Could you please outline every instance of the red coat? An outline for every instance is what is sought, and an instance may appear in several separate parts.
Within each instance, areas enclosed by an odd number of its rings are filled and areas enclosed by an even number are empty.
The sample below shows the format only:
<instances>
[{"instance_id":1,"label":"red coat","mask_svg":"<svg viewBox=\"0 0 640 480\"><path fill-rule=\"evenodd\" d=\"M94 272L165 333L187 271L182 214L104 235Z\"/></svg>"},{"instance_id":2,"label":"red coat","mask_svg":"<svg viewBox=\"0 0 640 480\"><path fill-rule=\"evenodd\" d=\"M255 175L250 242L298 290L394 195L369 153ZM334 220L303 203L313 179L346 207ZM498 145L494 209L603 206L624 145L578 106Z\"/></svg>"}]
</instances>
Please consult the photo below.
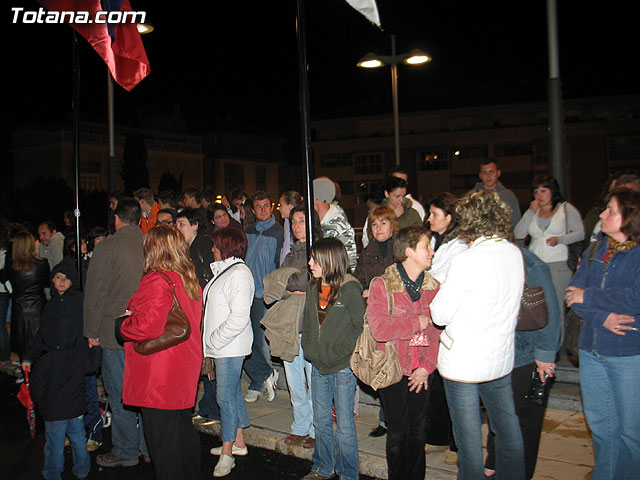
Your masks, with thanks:
<instances>
[{"instance_id":1,"label":"red coat","mask_svg":"<svg viewBox=\"0 0 640 480\"><path fill-rule=\"evenodd\" d=\"M202 307L202 292L199 286L200 299L196 301L189 298L178 274L168 271L167 273L175 284L176 298L192 324L190 338L183 343L148 356L136 353L131 342L125 342L125 363L122 400L124 404L165 410L180 410L194 407L202 359L202 342L200 332L200 326ZM172 304L172 295L171 288L164 276L156 272L151 271L144 275L136 292L127 305L132 314L122 325L122 333L125 338L138 341L156 338L163 333L168 313Z\"/></svg>"},{"instance_id":2,"label":"red coat","mask_svg":"<svg viewBox=\"0 0 640 480\"><path fill-rule=\"evenodd\" d=\"M409 346L409 341L420 329L418 314L426 315L431 317L429 307L439 288L439 283L426 271L421 291L421 296L416 308L405 288L394 263L385 270L386 284L393 299L393 307L391 317L389 313L387 291L385 287L385 281L378 277L374 278L371 282L366 312L371 333L374 339L379 342L378 348L384 348L384 342L394 340L396 350L402 369L403 375L409 376L416 365L425 368L430 374L436 369L439 346L439 337L441 332L431 324L424 332L429 342L429 347L415 347ZM417 363L413 362L417 354Z\"/></svg>"}]
</instances>

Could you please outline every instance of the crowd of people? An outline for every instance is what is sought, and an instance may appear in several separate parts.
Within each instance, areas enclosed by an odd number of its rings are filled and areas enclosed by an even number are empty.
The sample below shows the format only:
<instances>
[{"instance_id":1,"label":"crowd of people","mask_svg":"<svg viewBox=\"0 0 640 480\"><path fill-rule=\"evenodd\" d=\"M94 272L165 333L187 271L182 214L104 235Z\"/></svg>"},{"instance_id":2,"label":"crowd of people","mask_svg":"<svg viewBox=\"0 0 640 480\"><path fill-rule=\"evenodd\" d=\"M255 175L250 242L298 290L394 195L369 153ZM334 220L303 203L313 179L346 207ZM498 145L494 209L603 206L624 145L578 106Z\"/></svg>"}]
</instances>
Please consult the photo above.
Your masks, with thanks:
<instances>
[{"instance_id":1,"label":"crowd of people","mask_svg":"<svg viewBox=\"0 0 640 480\"><path fill-rule=\"evenodd\" d=\"M530 479L534 474L548 390L565 337L573 334L565 320L568 307L580 320L578 350L584 411L593 438L595 466L591 479L632 479L640 469L640 376L640 343L635 322L640 312L640 178L629 172L610 178L599 202L583 221L578 210L563 199L557 180L545 174L533 178L531 203L522 215L515 195L500 182L500 170L495 160L487 157L480 165L480 182L462 198L445 191L431 196L425 208L408 193L409 177L401 167L392 169L378 197L371 199L363 233L363 248L358 254L356 234L339 202L339 186L326 176L313 179L311 200L289 190L276 199L261 190L250 196L237 188L217 202L212 192L189 188L178 194L139 189L130 198L115 192L109 197L110 224L76 236L71 224L61 233L52 221L43 221L34 232L17 223L3 225L0 241L0 360L12 360L31 375L33 395L46 427L44 478L59 478L64 468L64 444L67 437L74 453L73 474L84 478L92 468L88 453L102 446L102 421L96 379L100 375L111 411L112 449L95 457L99 467L126 467L152 461L157 479L195 479L201 477L200 444L193 423L220 424L222 445L209 452L219 457L212 476L225 477L235 467L236 457L249 454L243 430L250 426L246 403L276 398L281 361L292 405L293 423L283 443L313 450L313 465L305 480L359 478L358 440L355 427L359 390L369 388L355 377L349 363L365 322L379 350L391 343L401 371L399 380L374 392L380 402L379 425L369 435L385 436L389 479L425 478L425 445L449 447L447 462L458 464L458 479ZM525 290L540 286L546 303L544 327L524 331L518 324ZM490 426L485 457L481 427L486 414ZM251 381L244 394L240 385L243 370ZM203 394L195 405L200 381Z\"/></svg>"}]
</instances>

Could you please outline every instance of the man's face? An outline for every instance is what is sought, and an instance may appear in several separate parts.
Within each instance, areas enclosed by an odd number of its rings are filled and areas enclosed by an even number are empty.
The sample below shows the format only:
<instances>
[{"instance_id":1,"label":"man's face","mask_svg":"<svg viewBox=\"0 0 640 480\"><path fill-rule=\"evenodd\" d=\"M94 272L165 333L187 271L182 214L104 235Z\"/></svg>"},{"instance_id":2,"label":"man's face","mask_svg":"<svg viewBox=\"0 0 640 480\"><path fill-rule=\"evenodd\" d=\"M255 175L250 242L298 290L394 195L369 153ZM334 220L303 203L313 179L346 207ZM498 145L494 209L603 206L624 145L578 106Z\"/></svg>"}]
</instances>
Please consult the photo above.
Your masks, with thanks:
<instances>
[{"instance_id":1,"label":"man's face","mask_svg":"<svg viewBox=\"0 0 640 480\"><path fill-rule=\"evenodd\" d=\"M72 282L61 272L57 272L53 278L53 285L57 292L61 295L70 288Z\"/></svg>"},{"instance_id":2,"label":"man's face","mask_svg":"<svg viewBox=\"0 0 640 480\"><path fill-rule=\"evenodd\" d=\"M193 197L191 197L185 194L183 197L182 202L185 207L195 208L194 206L195 202L195 198Z\"/></svg>"},{"instance_id":3,"label":"man's face","mask_svg":"<svg viewBox=\"0 0 640 480\"><path fill-rule=\"evenodd\" d=\"M172 226L174 225L173 220L171 215L167 213L158 213L156 220L156 224L160 225L160 224Z\"/></svg>"},{"instance_id":4,"label":"man's face","mask_svg":"<svg viewBox=\"0 0 640 480\"><path fill-rule=\"evenodd\" d=\"M497 166L493 161L487 165L481 165L480 170L479 176L483 184L484 189L491 190L495 189L497 185L501 172L497 167Z\"/></svg>"},{"instance_id":5,"label":"man's face","mask_svg":"<svg viewBox=\"0 0 640 480\"><path fill-rule=\"evenodd\" d=\"M138 199L138 202L143 212L150 212L152 209L152 205L150 205L143 199Z\"/></svg>"},{"instance_id":6,"label":"man's face","mask_svg":"<svg viewBox=\"0 0 640 480\"><path fill-rule=\"evenodd\" d=\"M253 206L253 211L258 221L265 221L270 219L272 215L272 206L270 200L266 198L262 200L255 200Z\"/></svg>"},{"instance_id":7,"label":"man's face","mask_svg":"<svg viewBox=\"0 0 640 480\"><path fill-rule=\"evenodd\" d=\"M182 234L189 245L193 242L197 234L198 224L192 225L189 222L186 217L181 217L176 220L176 227Z\"/></svg>"},{"instance_id":8,"label":"man's face","mask_svg":"<svg viewBox=\"0 0 640 480\"><path fill-rule=\"evenodd\" d=\"M38 229L38 235L40 242L46 246L48 245L55 231L55 229L53 233L46 225L40 225Z\"/></svg>"}]
</instances>

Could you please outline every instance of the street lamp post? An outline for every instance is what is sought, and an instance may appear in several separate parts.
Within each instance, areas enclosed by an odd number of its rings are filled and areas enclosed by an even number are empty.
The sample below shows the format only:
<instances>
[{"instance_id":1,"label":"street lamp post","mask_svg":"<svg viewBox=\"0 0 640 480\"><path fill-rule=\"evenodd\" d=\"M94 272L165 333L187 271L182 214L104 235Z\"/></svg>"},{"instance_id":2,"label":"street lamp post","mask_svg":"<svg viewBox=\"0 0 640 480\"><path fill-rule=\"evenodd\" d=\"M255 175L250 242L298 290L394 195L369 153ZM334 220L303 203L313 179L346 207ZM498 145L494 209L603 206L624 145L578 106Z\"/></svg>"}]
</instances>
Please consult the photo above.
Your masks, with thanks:
<instances>
[{"instance_id":1,"label":"street lamp post","mask_svg":"<svg viewBox=\"0 0 640 480\"><path fill-rule=\"evenodd\" d=\"M395 161L396 166L400 164L399 120L398 93L398 72L397 67L400 62L410 65L414 65L423 64L431 61L431 57L421 50L414 49L411 53L396 55L395 34L391 34L391 56L381 56L371 53L362 58L357 64L358 67L365 68L376 68L389 65L391 69L392 92L393 106L394 133Z\"/></svg>"}]
</instances>

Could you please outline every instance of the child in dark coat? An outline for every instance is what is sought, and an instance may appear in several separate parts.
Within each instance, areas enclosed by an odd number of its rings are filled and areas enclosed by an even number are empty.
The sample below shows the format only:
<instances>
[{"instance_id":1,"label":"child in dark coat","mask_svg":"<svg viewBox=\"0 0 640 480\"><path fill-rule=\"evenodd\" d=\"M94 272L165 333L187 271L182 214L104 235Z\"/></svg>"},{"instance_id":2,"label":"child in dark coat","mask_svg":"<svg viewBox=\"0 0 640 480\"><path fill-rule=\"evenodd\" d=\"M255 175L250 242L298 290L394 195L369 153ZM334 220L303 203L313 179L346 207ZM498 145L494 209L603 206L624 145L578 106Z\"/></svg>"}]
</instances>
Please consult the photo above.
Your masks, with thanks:
<instances>
[{"instance_id":1,"label":"child in dark coat","mask_svg":"<svg viewBox=\"0 0 640 480\"><path fill-rule=\"evenodd\" d=\"M62 262L52 270L52 297L43 310L42 323L32 346L22 363L22 369L29 370L33 366L31 377L31 393L40 413L45 421L46 432L45 457L44 467L42 471L44 479L60 479L64 468L64 449L65 437L70 438L73 454L73 474L79 478L87 477L90 470L90 460L85 439L83 416L87 409L85 382L86 373L93 371L99 367L99 359L89 359L88 341L83 337L83 294L77 289L78 281L77 273L71 264Z\"/></svg>"}]
</instances>

